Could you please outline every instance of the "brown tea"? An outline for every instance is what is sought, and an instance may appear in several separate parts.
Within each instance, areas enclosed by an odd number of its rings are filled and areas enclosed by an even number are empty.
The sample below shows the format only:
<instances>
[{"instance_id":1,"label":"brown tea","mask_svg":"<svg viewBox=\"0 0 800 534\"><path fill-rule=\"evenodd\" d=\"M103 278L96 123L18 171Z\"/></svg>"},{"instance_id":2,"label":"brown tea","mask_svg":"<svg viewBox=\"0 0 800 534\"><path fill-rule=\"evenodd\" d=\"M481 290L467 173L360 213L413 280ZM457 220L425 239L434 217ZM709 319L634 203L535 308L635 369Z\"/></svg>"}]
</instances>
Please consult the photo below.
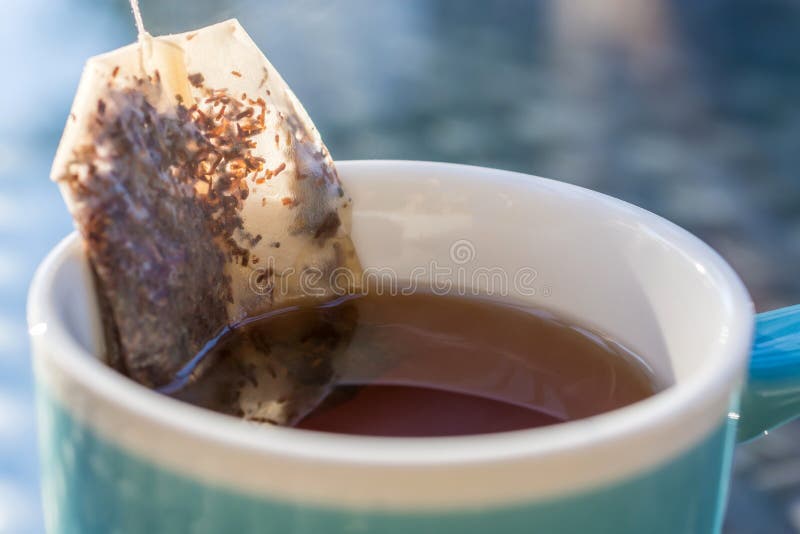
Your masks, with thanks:
<instances>
[{"instance_id":1,"label":"brown tea","mask_svg":"<svg viewBox=\"0 0 800 534\"><path fill-rule=\"evenodd\" d=\"M477 434L538 427L592 416L636 402L657 392L656 378L639 357L613 340L545 311L479 299L419 292L409 295L366 295L347 297L318 307L292 308L251 320L217 340L201 357L210 367L198 378L173 386L168 392L175 397L217 411L265 423L284 423L303 429L363 435L390 436L444 436ZM285 421L270 420L269 407L292 401L305 386L316 394L314 403L297 404L304 410L292 410ZM297 387L291 392L275 390L287 382Z\"/></svg>"}]
</instances>

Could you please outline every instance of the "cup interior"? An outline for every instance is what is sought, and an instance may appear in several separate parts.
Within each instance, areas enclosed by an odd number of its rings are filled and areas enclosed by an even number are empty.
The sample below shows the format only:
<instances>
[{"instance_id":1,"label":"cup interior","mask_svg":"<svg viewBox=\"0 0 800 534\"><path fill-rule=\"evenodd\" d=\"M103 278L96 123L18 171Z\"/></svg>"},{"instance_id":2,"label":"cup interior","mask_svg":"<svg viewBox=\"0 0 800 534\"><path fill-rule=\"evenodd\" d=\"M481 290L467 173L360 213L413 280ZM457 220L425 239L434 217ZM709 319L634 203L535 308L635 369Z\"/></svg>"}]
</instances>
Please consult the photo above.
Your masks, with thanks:
<instances>
[{"instance_id":1,"label":"cup interior","mask_svg":"<svg viewBox=\"0 0 800 534\"><path fill-rule=\"evenodd\" d=\"M731 344L749 337L752 308L747 294L737 276L715 252L686 231L649 212L604 195L554 181L513 173L465 166L355 162L341 166L342 176L354 203L353 236L365 267L379 271L388 268L402 281L418 276L429 283L445 280L497 299L530 304L553 312L621 342L642 357L664 385L683 382L707 366L713 366L727 359L722 355Z\"/></svg>"},{"instance_id":2,"label":"cup interior","mask_svg":"<svg viewBox=\"0 0 800 534\"><path fill-rule=\"evenodd\" d=\"M738 277L715 252L687 232L661 218L627 203L584 189L541 178L485 168L418 162L363 161L339 163L340 176L354 204L352 236L368 275L385 281L387 277L406 289L411 280L420 285L438 285L444 291L476 292L494 299L537 306L569 318L627 346L643 358L662 385L679 385L691 381L722 384L743 371L751 329L752 305ZM32 323L44 317L52 326L56 322L89 359L103 353L92 278L76 237L45 261L31 297Z\"/></svg>"}]
</instances>

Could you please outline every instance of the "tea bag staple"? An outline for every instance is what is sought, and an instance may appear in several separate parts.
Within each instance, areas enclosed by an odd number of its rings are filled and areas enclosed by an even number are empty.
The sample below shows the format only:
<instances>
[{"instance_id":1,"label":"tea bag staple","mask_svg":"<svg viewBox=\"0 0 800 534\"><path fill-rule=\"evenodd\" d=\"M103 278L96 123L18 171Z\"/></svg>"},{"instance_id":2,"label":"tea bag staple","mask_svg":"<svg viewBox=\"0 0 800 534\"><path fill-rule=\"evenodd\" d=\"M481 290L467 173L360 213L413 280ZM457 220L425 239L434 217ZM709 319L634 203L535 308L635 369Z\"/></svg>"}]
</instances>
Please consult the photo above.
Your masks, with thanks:
<instances>
[{"instance_id":1,"label":"tea bag staple","mask_svg":"<svg viewBox=\"0 0 800 534\"><path fill-rule=\"evenodd\" d=\"M214 364L200 360L209 341L245 319L297 304L330 299L343 290L332 286L332 273L344 268L349 274L336 280L360 280L361 268L350 236L351 202L342 187L331 158L311 120L291 90L236 20L230 20L195 31L160 37L140 36L140 42L90 59L86 64L51 172L76 223L94 272L109 363L146 387L174 388ZM248 387L263 390L252 403L239 400L244 417L286 423L289 411L286 396L316 398L333 376L324 373L318 384L296 386L292 366L264 363L270 350L268 346L255 355ZM302 273L315 272L312 292Z\"/></svg>"}]
</instances>

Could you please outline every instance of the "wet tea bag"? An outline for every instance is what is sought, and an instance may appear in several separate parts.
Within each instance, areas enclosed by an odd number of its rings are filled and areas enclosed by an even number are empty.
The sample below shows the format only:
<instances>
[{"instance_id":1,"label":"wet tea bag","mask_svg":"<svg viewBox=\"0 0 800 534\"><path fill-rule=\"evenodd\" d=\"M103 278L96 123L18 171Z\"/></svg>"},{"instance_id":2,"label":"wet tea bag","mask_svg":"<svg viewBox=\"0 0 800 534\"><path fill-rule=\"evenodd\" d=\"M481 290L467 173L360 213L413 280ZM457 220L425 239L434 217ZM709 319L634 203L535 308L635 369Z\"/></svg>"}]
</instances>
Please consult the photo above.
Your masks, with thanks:
<instances>
[{"instance_id":1,"label":"wet tea bag","mask_svg":"<svg viewBox=\"0 0 800 534\"><path fill-rule=\"evenodd\" d=\"M351 203L341 185L332 160L312 122L291 90L235 19L194 31L155 38L143 33L137 43L88 60L50 175L57 182L82 238L95 275L110 363L137 381L150 387L174 390L214 364L201 358L208 343L242 320L289 306L333 298L360 277L360 265L349 236ZM306 363L278 361L267 341L253 352L246 385L240 379L230 393L242 416L287 423L290 404L313 402L332 378L332 371L305 382L295 379ZM354 322L345 318L335 324L345 341Z\"/></svg>"}]
</instances>

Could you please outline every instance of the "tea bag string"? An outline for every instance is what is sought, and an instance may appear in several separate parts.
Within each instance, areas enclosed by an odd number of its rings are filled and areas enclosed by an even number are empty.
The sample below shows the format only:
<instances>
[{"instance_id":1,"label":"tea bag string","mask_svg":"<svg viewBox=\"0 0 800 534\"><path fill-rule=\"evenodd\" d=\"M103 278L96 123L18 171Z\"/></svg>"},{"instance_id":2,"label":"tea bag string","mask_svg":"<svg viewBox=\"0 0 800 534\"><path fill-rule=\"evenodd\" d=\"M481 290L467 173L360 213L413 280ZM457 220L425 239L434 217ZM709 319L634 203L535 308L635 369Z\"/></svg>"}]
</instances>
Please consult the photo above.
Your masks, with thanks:
<instances>
[{"instance_id":1,"label":"tea bag string","mask_svg":"<svg viewBox=\"0 0 800 534\"><path fill-rule=\"evenodd\" d=\"M147 75L146 63L145 58L149 57L151 49L151 37L147 32L144 26L138 0L130 0L130 4L132 9L135 23L138 35L140 68L143 75Z\"/></svg>"},{"instance_id":2,"label":"tea bag string","mask_svg":"<svg viewBox=\"0 0 800 534\"><path fill-rule=\"evenodd\" d=\"M143 22L142 18L138 0L130 0L131 6L133 13L137 30L139 37L146 33Z\"/></svg>"}]
</instances>

